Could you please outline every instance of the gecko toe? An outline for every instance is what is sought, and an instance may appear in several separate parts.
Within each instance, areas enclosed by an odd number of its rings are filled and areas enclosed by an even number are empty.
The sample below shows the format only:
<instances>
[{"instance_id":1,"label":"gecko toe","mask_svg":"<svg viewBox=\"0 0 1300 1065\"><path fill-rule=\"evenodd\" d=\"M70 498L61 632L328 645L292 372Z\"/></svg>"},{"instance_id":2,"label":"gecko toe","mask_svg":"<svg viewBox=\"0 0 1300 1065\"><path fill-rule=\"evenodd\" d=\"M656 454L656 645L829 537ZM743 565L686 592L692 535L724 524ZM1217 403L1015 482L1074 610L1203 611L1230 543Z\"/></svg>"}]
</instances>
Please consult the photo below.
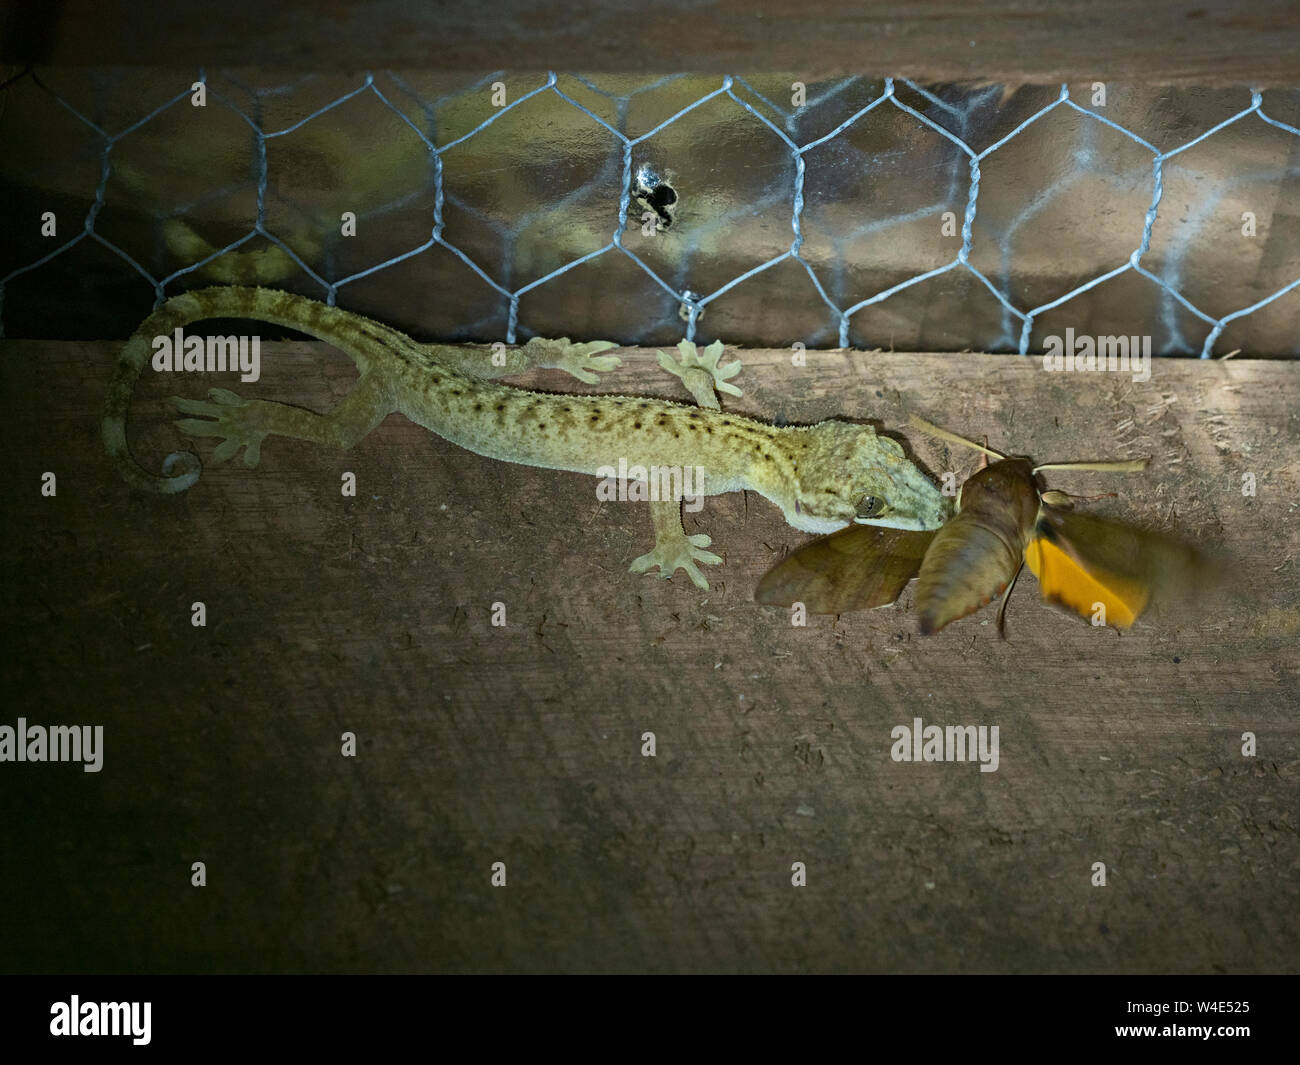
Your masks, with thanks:
<instances>
[{"instance_id":1,"label":"gecko toe","mask_svg":"<svg viewBox=\"0 0 1300 1065\"><path fill-rule=\"evenodd\" d=\"M709 585L707 580L693 562L687 562L682 567L695 585L702 590L709 590Z\"/></svg>"},{"instance_id":2,"label":"gecko toe","mask_svg":"<svg viewBox=\"0 0 1300 1065\"><path fill-rule=\"evenodd\" d=\"M171 403L179 412L209 416L215 416L215 409L213 404L206 400L199 400L175 396L169 398Z\"/></svg>"},{"instance_id":3,"label":"gecko toe","mask_svg":"<svg viewBox=\"0 0 1300 1065\"><path fill-rule=\"evenodd\" d=\"M226 433L225 429L216 421L192 418L178 419L174 423L180 430L190 436L203 437L224 437Z\"/></svg>"},{"instance_id":4,"label":"gecko toe","mask_svg":"<svg viewBox=\"0 0 1300 1065\"><path fill-rule=\"evenodd\" d=\"M241 445L236 441L227 439L218 445L214 450L211 457L210 462L215 465L224 463L234 456L238 451Z\"/></svg>"}]
</instances>

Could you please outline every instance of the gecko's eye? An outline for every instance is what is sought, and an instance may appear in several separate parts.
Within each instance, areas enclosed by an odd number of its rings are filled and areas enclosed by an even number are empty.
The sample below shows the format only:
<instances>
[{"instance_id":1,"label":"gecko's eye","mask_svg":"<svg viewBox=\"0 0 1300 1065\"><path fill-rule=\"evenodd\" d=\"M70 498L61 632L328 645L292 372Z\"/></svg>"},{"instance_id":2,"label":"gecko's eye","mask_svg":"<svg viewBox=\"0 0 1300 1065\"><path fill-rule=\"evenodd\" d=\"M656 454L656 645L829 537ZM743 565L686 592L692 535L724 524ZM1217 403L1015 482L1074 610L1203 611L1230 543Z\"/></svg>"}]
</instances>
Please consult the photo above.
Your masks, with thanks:
<instances>
[{"instance_id":1,"label":"gecko's eye","mask_svg":"<svg viewBox=\"0 0 1300 1065\"><path fill-rule=\"evenodd\" d=\"M857 519L866 519L879 516L886 509L883 501L873 496L865 496L860 502L856 510Z\"/></svg>"}]
</instances>

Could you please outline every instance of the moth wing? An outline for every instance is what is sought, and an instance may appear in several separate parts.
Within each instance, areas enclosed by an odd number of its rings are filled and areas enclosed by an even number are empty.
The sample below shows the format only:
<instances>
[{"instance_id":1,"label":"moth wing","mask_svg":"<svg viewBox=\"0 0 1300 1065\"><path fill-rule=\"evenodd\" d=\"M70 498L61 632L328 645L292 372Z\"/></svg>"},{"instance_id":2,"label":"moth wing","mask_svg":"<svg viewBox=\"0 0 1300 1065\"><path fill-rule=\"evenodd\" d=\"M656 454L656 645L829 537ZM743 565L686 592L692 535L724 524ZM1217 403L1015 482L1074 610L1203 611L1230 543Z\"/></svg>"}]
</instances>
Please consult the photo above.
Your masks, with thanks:
<instances>
[{"instance_id":1,"label":"moth wing","mask_svg":"<svg viewBox=\"0 0 1300 1065\"><path fill-rule=\"evenodd\" d=\"M1172 538L1130 524L1043 505L1033 535L1025 550L1025 562L1039 580L1043 597L1085 617L1093 616L1097 603L1104 606L1106 624L1128 629L1149 607L1186 599L1216 577L1214 566L1201 552Z\"/></svg>"},{"instance_id":2,"label":"moth wing","mask_svg":"<svg viewBox=\"0 0 1300 1065\"><path fill-rule=\"evenodd\" d=\"M756 588L754 599L760 604L787 607L801 601L810 614L837 614L892 604L917 572L935 532L900 530L855 524L797 548L764 575Z\"/></svg>"}]
</instances>

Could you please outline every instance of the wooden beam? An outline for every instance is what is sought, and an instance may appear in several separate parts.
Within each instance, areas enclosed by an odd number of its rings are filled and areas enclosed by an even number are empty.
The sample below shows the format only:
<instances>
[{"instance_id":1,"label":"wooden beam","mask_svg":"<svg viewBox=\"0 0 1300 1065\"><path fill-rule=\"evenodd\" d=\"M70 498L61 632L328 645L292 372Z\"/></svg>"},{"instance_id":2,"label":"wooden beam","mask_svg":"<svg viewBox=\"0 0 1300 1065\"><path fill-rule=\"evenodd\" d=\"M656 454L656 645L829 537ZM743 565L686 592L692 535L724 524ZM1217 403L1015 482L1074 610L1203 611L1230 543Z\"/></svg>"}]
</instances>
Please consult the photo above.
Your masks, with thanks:
<instances>
[{"instance_id":1,"label":"wooden beam","mask_svg":"<svg viewBox=\"0 0 1300 1065\"><path fill-rule=\"evenodd\" d=\"M1300 377L1293 362L1158 361L1144 384L1119 374L1046 374L1038 360L991 356L816 353L798 370L783 351L745 352L738 410L802 422L839 414L902 427L909 411L1038 458L1152 454L1148 476L1051 475L1057 487L1120 493L1104 507L1231 551L1240 594L1173 628L1141 625L1124 636L1054 612L1023 583L1009 609L1010 640L996 640L989 609L925 640L916 634L910 591L896 607L791 626L788 614L750 601L758 576L804 538L758 496L722 496L688 519L724 557L708 592L626 571L650 541L645 505L598 503L593 479L482 460L394 416L348 454L274 439L257 469L211 468L189 494L161 499L131 494L102 455L97 421L117 344L0 343L3 534L4 721L103 724L105 760L98 778L65 766L4 766L4 803L32 854L9 837L2 902L10 969L42 970L1248 971L1291 971L1300 952L1300 837L1298 833L1300 566ZM243 392L325 409L348 390L352 364L321 344L263 344L263 380ZM1000 768L893 762L891 729L923 723L1000 726ZM129 425L136 452L152 464L184 441L163 417L162 397L218 381L145 379ZM645 350L631 352L603 389L680 396ZM976 456L912 435L916 455L932 470L970 472ZM182 888L196 859L221 886L217 906ZM509 891L488 887L494 861L507 862ZM570 380L538 373L530 383L572 391ZM808 887L791 887L792 862L807 863ZM340 757L346 732L357 736L357 758ZM1106 863L1108 887L1091 886L1096 862ZM340 492L344 472L357 474L356 497ZM1242 757L1243 734L1257 737L1258 755ZM657 757L642 757L645 732L655 733ZM59 933L42 916L57 897Z\"/></svg>"},{"instance_id":2,"label":"wooden beam","mask_svg":"<svg viewBox=\"0 0 1300 1065\"><path fill-rule=\"evenodd\" d=\"M1171 0L1019 0L883 2L879 0L810 0L806 2L726 0L706 5L675 0L649 5L629 0L581 7L555 0L496 0L492 4L379 2L281 3L228 0L218 13L198 0L176 0L142 18L138 5L119 0L14 6L0 28L4 62L111 66L256 67L284 70L432 69L483 72L506 68L618 72L788 72L805 80L844 74L895 75L931 81L970 80L1046 82L1091 78L1208 84L1294 85L1300 81L1300 8L1286 0L1203 0L1195 5Z\"/></svg>"}]
</instances>

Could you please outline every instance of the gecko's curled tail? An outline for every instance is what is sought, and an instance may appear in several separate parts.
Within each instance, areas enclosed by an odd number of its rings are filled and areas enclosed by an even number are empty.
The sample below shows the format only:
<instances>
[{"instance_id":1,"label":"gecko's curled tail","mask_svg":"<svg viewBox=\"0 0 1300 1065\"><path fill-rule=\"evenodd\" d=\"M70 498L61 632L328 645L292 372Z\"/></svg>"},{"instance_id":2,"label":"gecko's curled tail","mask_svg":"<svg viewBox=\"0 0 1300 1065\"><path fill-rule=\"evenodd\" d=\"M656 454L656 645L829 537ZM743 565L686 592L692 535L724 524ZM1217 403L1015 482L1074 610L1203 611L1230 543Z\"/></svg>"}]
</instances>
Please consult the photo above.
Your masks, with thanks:
<instances>
[{"instance_id":1,"label":"gecko's curled tail","mask_svg":"<svg viewBox=\"0 0 1300 1065\"><path fill-rule=\"evenodd\" d=\"M124 346L108 391L101 432L106 451L126 481L134 487L151 493L172 494L185 491L198 481L202 466L196 454L178 451L164 459L161 475L152 473L132 457L126 439L126 420L134 387L153 352L155 338L173 334L176 329L209 318L243 318L263 321L307 332L344 350L365 370L364 346L368 343L389 344L396 338L411 343L400 334L378 323L294 293L270 289L231 286L201 289L181 294L166 301L144 320Z\"/></svg>"}]
</instances>

